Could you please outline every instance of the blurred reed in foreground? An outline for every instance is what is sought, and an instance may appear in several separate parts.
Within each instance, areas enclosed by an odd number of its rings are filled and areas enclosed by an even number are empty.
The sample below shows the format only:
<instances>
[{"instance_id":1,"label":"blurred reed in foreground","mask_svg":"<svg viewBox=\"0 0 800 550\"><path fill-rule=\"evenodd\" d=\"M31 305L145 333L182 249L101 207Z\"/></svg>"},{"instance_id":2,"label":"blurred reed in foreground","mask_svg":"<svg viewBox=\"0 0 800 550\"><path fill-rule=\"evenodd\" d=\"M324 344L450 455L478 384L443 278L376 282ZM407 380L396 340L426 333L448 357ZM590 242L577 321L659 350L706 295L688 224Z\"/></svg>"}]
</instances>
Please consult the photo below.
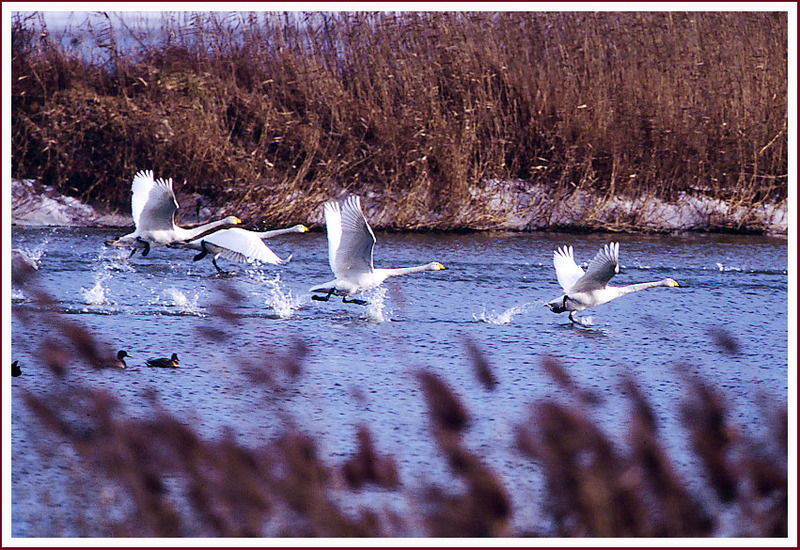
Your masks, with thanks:
<instances>
[{"instance_id":1,"label":"blurred reed in foreground","mask_svg":"<svg viewBox=\"0 0 800 550\"><path fill-rule=\"evenodd\" d=\"M423 368L416 376L430 419L431 443L446 460L449 471L440 474L452 483L420 486L407 484L397 459L376 446L371 425L359 426L354 453L323 454L312 425L300 430L290 416L282 418L282 432L262 445L248 446L237 440L233 428L220 438L204 438L190 425L159 405L158 390L149 390L149 415L145 418L130 416L109 391L77 383L70 373L83 365L102 369L103 358L112 354L87 329L57 313L55 302L35 285L35 274L17 266L14 281L38 302L35 308L15 311L15 331L35 323L52 326L53 332L43 344L45 364L55 375L49 384L43 375L33 384L20 383L27 409L52 436L53 448L72 451L44 452L42 459L67 470L79 489L62 488L72 505L52 509L52 515L81 512L69 529L80 536L241 537L489 537L494 536L689 537L732 536L755 537L786 537L788 532L787 406L770 404L770 445L760 444L734 425L721 392L683 369L685 436L705 474L690 482L679 475L659 432L659 420L635 380L625 377L621 386L630 403L626 442L616 443L591 416L598 397L578 385L559 361L544 357L540 365L566 393L565 399L544 399L532 404L530 418L517 421L516 444L521 467L530 458L546 485L543 523L554 526L546 534L537 526L511 527L516 507L503 480L463 438L476 419L443 377ZM298 340L286 354L259 353L253 358L241 357L235 368L243 370L250 382L248 391L263 392L264 403L288 392L302 376L310 344ZM491 363L474 341L463 342L488 400L501 390ZM211 342L228 339L237 314L226 305L231 291L222 288L220 305L216 306L208 324L226 327L196 335ZM408 503L407 513L363 504L364 491L395 495ZM32 536L60 536L53 518ZM717 333L715 339L735 342L731 335Z\"/></svg>"},{"instance_id":2,"label":"blurred reed in foreground","mask_svg":"<svg viewBox=\"0 0 800 550\"><path fill-rule=\"evenodd\" d=\"M18 178L30 178L87 201L128 211L131 174L145 167L176 180L184 197L198 192L226 210L272 226L307 219L320 203L343 190L382 197L381 226L406 229L489 228L495 221L486 206L496 197L495 181L513 182L524 190L543 185L547 195L519 207L548 213L580 189L602 201L617 197L677 200L683 191L746 206L786 200L788 192L788 14L779 12L611 13L211 13L166 13L154 28L96 13L61 37L53 34L38 15L15 14L12 23L12 174ZM585 218L583 226L637 228L637 215L621 221ZM747 220L714 222L721 226L747 227Z\"/></svg>"}]
</instances>

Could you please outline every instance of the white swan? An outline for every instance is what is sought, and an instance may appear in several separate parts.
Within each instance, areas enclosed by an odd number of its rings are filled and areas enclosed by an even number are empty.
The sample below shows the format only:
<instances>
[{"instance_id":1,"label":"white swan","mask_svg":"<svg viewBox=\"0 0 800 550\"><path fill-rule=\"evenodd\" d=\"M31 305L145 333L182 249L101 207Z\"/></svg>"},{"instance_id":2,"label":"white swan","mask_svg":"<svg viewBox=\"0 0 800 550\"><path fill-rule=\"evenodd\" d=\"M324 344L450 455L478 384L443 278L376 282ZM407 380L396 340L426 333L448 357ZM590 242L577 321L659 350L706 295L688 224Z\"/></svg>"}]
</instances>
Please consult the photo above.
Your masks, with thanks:
<instances>
[{"instance_id":1,"label":"white swan","mask_svg":"<svg viewBox=\"0 0 800 550\"><path fill-rule=\"evenodd\" d=\"M147 256L151 247L165 246L178 243L184 243L205 237L221 229L230 228L242 222L234 216L188 229L177 226L174 222L174 215L178 205L173 189L171 178L165 180L161 178L154 180L152 170L144 170L138 172L134 177L132 185L132 216L136 227L134 231L106 244L113 246L133 246L132 256L138 247L143 249L142 256Z\"/></svg>"},{"instance_id":2,"label":"white swan","mask_svg":"<svg viewBox=\"0 0 800 550\"><path fill-rule=\"evenodd\" d=\"M363 214L358 196L350 196L341 205L335 201L326 202L324 209L329 249L329 260L331 268L336 278L331 281L312 287L309 292L325 293L325 296L312 296L313 300L328 301L331 295L342 296L345 303L367 304L364 300L353 299L347 300L348 296L377 287L389 277L424 271L432 271L446 269L441 263L434 262L414 267L387 269L378 269L373 267L373 248L376 241L374 234Z\"/></svg>"},{"instance_id":3,"label":"white swan","mask_svg":"<svg viewBox=\"0 0 800 550\"><path fill-rule=\"evenodd\" d=\"M308 228L301 224L289 228L260 232L247 230L240 228L221 229L202 238L192 241L181 246L202 251L194 257L194 261L202 260L207 254L212 254L212 263L218 272L223 272L215 261L221 256L229 260L243 263L250 263L257 261L278 265L286 263L291 259L291 255L285 259L281 259L268 247L262 242L265 239L284 234L308 232Z\"/></svg>"},{"instance_id":4,"label":"white swan","mask_svg":"<svg viewBox=\"0 0 800 550\"><path fill-rule=\"evenodd\" d=\"M619 272L618 261L619 244L613 242L602 247L589 264L585 273L575 262L572 247L560 247L554 253L554 264L558 281L566 294L545 304L555 313L569 312L569 319L574 323L578 323L572 316L574 312L597 306L629 293L656 287L679 287L675 279L667 278L660 281L640 283L621 287L608 286L608 282Z\"/></svg>"}]
</instances>

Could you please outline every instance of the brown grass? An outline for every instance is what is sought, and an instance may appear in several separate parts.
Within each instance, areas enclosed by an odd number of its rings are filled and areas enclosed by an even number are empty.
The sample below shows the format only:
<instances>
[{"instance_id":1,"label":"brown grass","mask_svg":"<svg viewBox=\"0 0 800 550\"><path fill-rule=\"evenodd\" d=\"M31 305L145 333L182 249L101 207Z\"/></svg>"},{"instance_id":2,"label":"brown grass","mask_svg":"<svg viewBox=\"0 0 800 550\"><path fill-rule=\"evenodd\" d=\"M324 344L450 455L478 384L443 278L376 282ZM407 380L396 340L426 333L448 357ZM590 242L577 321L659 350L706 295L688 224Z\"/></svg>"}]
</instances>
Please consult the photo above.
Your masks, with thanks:
<instances>
[{"instance_id":1,"label":"brown grass","mask_svg":"<svg viewBox=\"0 0 800 550\"><path fill-rule=\"evenodd\" d=\"M144 167L177 180L182 194L201 193L228 210L273 226L308 218L321 202L342 191L373 192L393 215L384 225L400 228L480 227L486 204L469 192L494 179L546 185L554 201L586 188L599 197L647 195L673 200L679 191L701 192L742 205L787 198L787 40L787 13L470 13L168 14L155 30L96 17L63 37L50 34L40 18L15 15L12 24L12 174L19 178L32 178L83 199L127 211L131 176ZM72 40L96 45L93 56L82 56L63 44Z\"/></svg>"}]
</instances>

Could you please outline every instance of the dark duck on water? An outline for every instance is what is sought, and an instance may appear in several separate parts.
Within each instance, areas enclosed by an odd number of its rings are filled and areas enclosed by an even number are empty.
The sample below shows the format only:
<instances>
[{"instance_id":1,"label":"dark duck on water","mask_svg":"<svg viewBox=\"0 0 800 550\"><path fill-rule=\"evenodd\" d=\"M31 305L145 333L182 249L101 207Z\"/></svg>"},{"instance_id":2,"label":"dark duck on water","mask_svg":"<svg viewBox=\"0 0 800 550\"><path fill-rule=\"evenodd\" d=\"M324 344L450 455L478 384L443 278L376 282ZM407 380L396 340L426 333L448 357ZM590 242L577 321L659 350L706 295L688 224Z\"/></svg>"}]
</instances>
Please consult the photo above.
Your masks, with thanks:
<instances>
[{"instance_id":1,"label":"dark duck on water","mask_svg":"<svg viewBox=\"0 0 800 550\"><path fill-rule=\"evenodd\" d=\"M170 359L164 358L160 358L150 359L146 361L147 366L152 367L170 368L174 368L179 366L179 361L177 353L173 353Z\"/></svg>"}]
</instances>

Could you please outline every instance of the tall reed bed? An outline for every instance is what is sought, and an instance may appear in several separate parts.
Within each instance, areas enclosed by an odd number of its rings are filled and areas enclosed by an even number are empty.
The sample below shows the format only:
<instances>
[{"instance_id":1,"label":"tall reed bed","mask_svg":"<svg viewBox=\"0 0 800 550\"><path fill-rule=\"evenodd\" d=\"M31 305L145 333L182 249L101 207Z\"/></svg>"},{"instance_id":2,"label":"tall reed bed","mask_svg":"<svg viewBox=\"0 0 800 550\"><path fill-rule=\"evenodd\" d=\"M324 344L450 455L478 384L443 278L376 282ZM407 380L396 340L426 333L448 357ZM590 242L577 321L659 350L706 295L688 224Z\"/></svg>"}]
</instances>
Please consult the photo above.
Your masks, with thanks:
<instances>
[{"instance_id":1,"label":"tall reed bed","mask_svg":"<svg viewBox=\"0 0 800 550\"><path fill-rule=\"evenodd\" d=\"M275 224L303 218L332 194L347 190L379 197L395 228L468 228L486 212L484 190L493 180L518 181L520 186L545 185L555 202L581 188L599 197L648 196L671 201L683 190L743 204L787 198L787 13L709 13L491 13L208 13L165 13L155 27L95 14L65 36L54 36L38 16L17 14L12 23L13 175L36 179L91 201L127 209L130 175L145 167L186 182L185 193L199 192L258 221Z\"/></svg>"}]
</instances>

